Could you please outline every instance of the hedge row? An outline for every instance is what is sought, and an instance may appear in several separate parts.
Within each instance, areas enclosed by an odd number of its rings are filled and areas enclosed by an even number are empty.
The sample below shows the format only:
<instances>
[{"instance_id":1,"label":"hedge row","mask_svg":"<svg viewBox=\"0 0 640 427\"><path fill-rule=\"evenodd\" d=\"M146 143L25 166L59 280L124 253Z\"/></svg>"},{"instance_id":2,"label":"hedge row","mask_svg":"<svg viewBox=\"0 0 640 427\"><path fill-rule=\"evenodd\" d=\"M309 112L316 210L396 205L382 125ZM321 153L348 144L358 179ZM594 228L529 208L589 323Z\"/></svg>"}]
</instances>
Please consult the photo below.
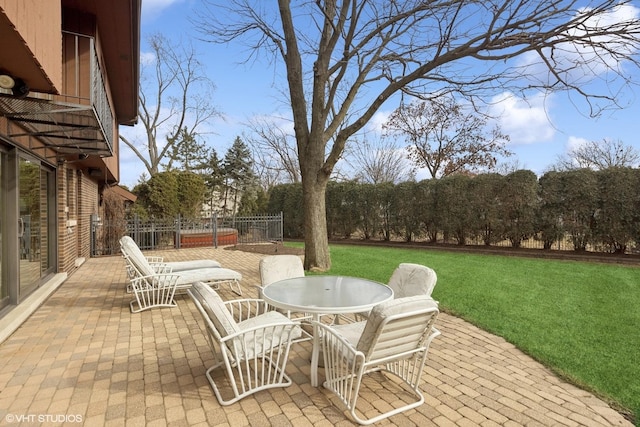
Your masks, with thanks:
<instances>
[{"instance_id":1,"label":"hedge row","mask_svg":"<svg viewBox=\"0 0 640 427\"><path fill-rule=\"evenodd\" d=\"M476 241L489 246L506 241L513 247L521 247L523 243L532 239L539 240L544 248L549 249L555 243L568 241L575 251L591 249L606 252L623 253L640 245L640 169L611 168L599 171L583 169L560 172L549 172L538 179L532 171L520 170L506 175L484 174L475 176L457 175L441 179L378 185L353 182L332 182L327 186L326 201L328 233L330 238L360 236L365 239L372 239L441 242L456 242L461 245ZM289 238L303 238L302 188L300 184L284 184L271 189L269 201L269 212L284 212L284 235Z\"/></svg>"}]
</instances>

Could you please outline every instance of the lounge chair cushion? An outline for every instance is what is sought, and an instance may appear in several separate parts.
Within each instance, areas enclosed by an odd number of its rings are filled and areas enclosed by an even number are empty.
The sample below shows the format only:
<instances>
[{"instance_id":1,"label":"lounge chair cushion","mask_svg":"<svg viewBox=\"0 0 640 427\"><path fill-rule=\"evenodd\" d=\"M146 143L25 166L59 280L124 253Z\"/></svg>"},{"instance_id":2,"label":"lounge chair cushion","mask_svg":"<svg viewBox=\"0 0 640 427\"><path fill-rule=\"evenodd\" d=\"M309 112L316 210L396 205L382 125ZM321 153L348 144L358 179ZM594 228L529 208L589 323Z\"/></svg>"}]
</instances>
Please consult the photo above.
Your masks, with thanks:
<instances>
[{"instance_id":1,"label":"lounge chair cushion","mask_svg":"<svg viewBox=\"0 0 640 427\"><path fill-rule=\"evenodd\" d=\"M185 261L165 262L153 262L149 263L149 261L140 250L138 246L130 236L123 236L120 240L120 244L127 253L128 256L133 256L142 263L143 258L149 264L151 268L154 268L156 264L169 267L173 273L175 272L194 269L207 268L218 268L222 265L217 261L209 259L201 259ZM159 260L163 259L160 257L155 257Z\"/></svg>"},{"instance_id":2,"label":"lounge chair cushion","mask_svg":"<svg viewBox=\"0 0 640 427\"><path fill-rule=\"evenodd\" d=\"M119 240L124 253L131 261L139 271L142 276L152 276L157 273L151 266L132 238L125 236Z\"/></svg>"},{"instance_id":3,"label":"lounge chair cushion","mask_svg":"<svg viewBox=\"0 0 640 427\"><path fill-rule=\"evenodd\" d=\"M161 264L170 267L173 273L177 272L181 272L186 270L190 270L206 268L220 268L221 264L217 261L210 259L200 259L196 260L182 261L168 262L164 262Z\"/></svg>"},{"instance_id":4,"label":"lounge chair cushion","mask_svg":"<svg viewBox=\"0 0 640 427\"><path fill-rule=\"evenodd\" d=\"M230 269L222 268L203 268L205 269L187 270L178 272L179 277L178 282L178 286L183 286L198 282L209 282L231 280L241 281L242 277L241 273Z\"/></svg>"}]
</instances>

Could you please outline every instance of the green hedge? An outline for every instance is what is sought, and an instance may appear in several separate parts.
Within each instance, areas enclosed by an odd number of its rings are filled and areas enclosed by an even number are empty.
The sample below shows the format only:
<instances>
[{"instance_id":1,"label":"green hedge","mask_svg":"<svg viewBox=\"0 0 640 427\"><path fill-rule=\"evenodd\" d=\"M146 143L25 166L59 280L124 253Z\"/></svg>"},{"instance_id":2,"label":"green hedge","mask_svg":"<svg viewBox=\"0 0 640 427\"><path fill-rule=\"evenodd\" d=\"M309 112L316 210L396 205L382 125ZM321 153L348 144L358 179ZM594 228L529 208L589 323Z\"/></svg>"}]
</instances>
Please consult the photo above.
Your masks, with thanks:
<instances>
[{"instance_id":1,"label":"green hedge","mask_svg":"<svg viewBox=\"0 0 640 427\"><path fill-rule=\"evenodd\" d=\"M532 239L539 240L544 248L550 249L555 242L566 241L575 251L584 251L588 247L597 251L623 253L640 244L640 169L611 168L600 171L584 169L561 172L548 172L538 179L532 171L520 170L506 175L484 174L475 176L457 175L437 180L376 185L353 182L332 182L327 186L326 201L328 234L330 238L346 238L356 234L365 239L401 240L410 241L418 240L454 242L459 244L480 243L490 245L505 241L515 248ZM289 238L304 238L302 184L284 184L271 189L269 200L269 212L284 212L284 237Z\"/></svg>"}]
</instances>

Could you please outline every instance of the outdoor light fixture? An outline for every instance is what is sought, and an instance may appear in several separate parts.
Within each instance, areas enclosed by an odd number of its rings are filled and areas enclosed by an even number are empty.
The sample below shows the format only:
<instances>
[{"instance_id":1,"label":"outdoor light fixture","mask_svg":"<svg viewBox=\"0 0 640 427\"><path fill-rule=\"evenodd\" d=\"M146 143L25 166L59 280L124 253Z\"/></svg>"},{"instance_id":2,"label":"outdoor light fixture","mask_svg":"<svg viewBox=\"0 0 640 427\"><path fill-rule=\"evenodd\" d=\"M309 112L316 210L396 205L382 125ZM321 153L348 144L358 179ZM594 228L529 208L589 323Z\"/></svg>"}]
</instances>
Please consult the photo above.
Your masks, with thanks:
<instances>
[{"instance_id":1,"label":"outdoor light fixture","mask_svg":"<svg viewBox=\"0 0 640 427\"><path fill-rule=\"evenodd\" d=\"M19 98L23 98L29 94L29 88L23 80L19 78L16 78L4 72L0 72L0 88L7 90L11 90L13 95Z\"/></svg>"},{"instance_id":2,"label":"outdoor light fixture","mask_svg":"<svg viewBox=\"0 0 640 427\"><path fill-rule=\"evenodd\" d=\"M10 90L8 89L13 89L15 85L15 81L13 77L7 74L2 73L4 74L0 74L0 88Z\"/></svg>"}]
</instances>

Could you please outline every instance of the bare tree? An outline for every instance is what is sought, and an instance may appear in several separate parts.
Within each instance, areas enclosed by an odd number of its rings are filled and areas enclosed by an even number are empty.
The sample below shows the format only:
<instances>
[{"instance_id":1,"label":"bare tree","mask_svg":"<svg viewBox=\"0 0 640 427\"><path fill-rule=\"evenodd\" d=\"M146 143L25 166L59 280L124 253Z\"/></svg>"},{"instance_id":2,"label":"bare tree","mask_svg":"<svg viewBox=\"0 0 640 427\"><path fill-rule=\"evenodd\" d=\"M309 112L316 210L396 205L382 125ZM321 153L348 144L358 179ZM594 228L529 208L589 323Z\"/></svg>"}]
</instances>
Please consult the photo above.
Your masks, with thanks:
<instances>
[{"instance_id":1,"label":"bare tree","mask_svg":"<svg viewBox=\"0 0 640 427\"><path fill-rule=\"evenodd\" d=\"M607 169L613 167L640 167L640 153L631 146L627 146L620 140L604 139L599 141L591 141L578 145L565 154L558 157L557 162L552 168L556 170L567 170L583 168L587 168L597 170Z\"/></svg>"},{"instance_id":2,"label":"bare tree","mask_svg":"<svg viewBox=\"0 0 640 427\"><path fill-rule=\"evenodd\" d=\"M371 138L364 138L360 140L356 140L347 151L345 159L352 167L356 172L355 178L373 184L378 184L388 182L397 183L415 179L415 170L407 159L407 154L404 148L400 146L393 138L378 136Z\"/></svg>"},{"instance_id":3,"label":"bare tree","mask_svg":"<svg viewBox=\"0 0 640 427\"><path fill-rule=\"evenodd\" d=\"M198 54L192 47L172 44L160 34L150 36L149 42L152 52L152 60L142 61L140 95L138 113L140 122L144 128L144 135L139 138L126 137L121 133L120 138L144 164L150 176L159 172L161 163L175 148L185 140L182 136L194 137L204 133L197 131L210 119L221 115L211 102L214 86L212 81L207 78L202 65L197 58Z\"/></svg>"},{"instance_id":4,"label":"bare tree","mask_svg":"<svg viewBox=\"0 0 640 427\"><path fill-rule=\"evenodd\" d=\"M266 190L277 183L290 182L295 183L300 182L300 170L295 137L281 126L274 122L273 118L252 118L248 123L251 133L243 137L252 148L256 171L263 186Z\"/></svg>"},{"instance_id":5,"label":"bare tree","mask_svg":"<svg viewBox=\"0 0 640 427\"><path fill-rule=\"evenodd\" d=\"M615 104L616 90L612 76L619 75L623 84L631 81L624 73L630 68L619 66L624 60L638 66L636 55L640 46L640 24L636 18L637 11L629 1L621 0L491 0L480 2L473 0L398 1L394 0L330 0L297 2L278 0L277 4L247 0L207 1L194 24L208 40L225 43L240 39L247 43L251 55L267 54L281 60L286 72L287 86L300 162L304 206L305 268L329 269L330 265L325 208L325 195L327 183L350 138L364 127L383 104L402 92L427 99L453 93L475 100L507 90L527 94L534 90L569 90L583 96L591 105L593 115L604 105ZM598 92L587 77L607 79L605 93Z\"/></svg>"},{"instance_id":6,"label":"bare tree","mask_svg":"<svg viewBox=\"0 0 640 427\"><path fill-rule=\"evenodd\" d=\"M404 135L409 143L409 151L415 164L428 170L432 178L439 178L457 173L493 169L497 162L497 156L507 157L512 154L504 147L510 139L501 132L497 125L487 132L487 119L474 111L467 112L448 95L441 98L401 105L391 116L385 126L388 131Z\"/></svg>"}]
</instances>

